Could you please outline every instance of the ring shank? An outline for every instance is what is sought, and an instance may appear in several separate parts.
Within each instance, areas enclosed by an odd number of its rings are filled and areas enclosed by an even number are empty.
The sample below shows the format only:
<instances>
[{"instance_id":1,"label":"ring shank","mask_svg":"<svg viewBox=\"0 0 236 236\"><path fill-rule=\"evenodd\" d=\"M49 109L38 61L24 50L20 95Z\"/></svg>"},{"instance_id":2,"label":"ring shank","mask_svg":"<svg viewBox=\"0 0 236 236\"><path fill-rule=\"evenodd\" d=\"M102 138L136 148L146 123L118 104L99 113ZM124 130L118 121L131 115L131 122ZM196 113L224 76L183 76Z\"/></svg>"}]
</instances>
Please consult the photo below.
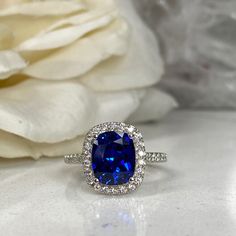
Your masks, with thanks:
<instances>
[{"instance_id":1,"label":"ring shank","mask_svg":"<svg viewBox=\"0 0 236 236\"><path fill-rule=\"evenodd\" d=\"M166 153L158 152L147 152L145 158L146 161L150 163L159 163L166 162L167 160L167 155Z\"/></svg>"},{"instance_id":2,"label":"ring shank","mask_svg":"<svg viewBox=\"0 0 236 236\"><path fill-rule=\"evenodd\" d=\"M81 154L67 154L69 155L65 155L64 158L64 162L67 164L82 164L83 162L83 155Z\"/></svg>"},{"instance_id":3,"label":"ring shank","mask_svg":"<svg viewBox=\"0 0 236 236\"><path fill-rule=\"evenodd\" d=\"M162 163L167 161L167 155L166 153L158 152L147 152L145 158L145 159L147 162L148 163ZM83 155L81 154L69 154L64 156L64 160L66 164L82 164L83 162Z\"/></svg>"}]
</instances>

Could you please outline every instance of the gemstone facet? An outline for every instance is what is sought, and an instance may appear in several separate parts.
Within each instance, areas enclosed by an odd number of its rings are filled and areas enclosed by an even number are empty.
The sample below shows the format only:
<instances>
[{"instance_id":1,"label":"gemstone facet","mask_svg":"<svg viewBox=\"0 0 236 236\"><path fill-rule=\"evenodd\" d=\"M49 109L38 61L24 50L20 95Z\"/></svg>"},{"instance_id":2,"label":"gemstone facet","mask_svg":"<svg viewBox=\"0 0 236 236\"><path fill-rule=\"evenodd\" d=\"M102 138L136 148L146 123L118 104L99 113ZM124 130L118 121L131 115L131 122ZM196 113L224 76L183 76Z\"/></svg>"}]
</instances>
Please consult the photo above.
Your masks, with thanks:
<instances>
[{"instance_id":1,"label":"gemstone facet","mask_svg":"<svg viewBox=\"0 0 236 236\"><path fill-rule=\"evenodd\" d=\"M97 178L100 183L107 185L119 185L127 183L134 174L135 170L135 149L133 141L127 133L120 133L113 131L109 131L100 134L94 142L92 150L92 167L94 174L95 178Z\"/></svg>"}]
</instances>

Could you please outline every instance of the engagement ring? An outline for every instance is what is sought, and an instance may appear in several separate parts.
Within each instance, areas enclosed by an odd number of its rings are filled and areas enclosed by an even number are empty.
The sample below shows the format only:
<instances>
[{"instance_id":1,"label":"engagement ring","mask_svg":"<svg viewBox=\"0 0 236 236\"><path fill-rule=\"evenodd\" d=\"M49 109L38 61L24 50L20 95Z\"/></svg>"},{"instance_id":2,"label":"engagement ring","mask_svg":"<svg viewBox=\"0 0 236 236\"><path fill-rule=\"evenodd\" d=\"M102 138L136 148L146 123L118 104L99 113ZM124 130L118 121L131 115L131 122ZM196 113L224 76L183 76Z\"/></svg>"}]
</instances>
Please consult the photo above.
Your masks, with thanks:
<instances>
[{"instance_id":1,"label":"engagement ring","mask_svg":"<svg viewBox=\"0 0 236 236\"><path fill-rule=\"evenodd\" d=\"M86 135L83 147L82 154L69 154L64 156L65 163L70 164L74 164L81 163L83 166L84 172L88 185L92 186L97 192L116 195L119 194L125 194L136 190L138 186L140 186L143 181L146 163L163 162L167 161L167 154L158 152L146 152L142 134L135 126L117 122L107 122L93 127Z\"/></svg>"}]
</instances>

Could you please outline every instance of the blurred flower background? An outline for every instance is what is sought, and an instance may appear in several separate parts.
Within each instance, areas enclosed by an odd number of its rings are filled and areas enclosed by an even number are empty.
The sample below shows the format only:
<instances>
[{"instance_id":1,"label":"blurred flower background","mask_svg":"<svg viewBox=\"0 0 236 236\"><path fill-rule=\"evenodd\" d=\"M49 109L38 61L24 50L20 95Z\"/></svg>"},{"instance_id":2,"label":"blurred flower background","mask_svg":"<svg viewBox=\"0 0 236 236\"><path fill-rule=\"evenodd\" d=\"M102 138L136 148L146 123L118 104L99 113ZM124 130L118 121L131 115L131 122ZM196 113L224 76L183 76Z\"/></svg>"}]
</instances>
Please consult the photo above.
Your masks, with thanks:
<instances>
[{"instance_id":1,"label":"blurred flower background","mask_svg":"<svg viewBox=\"0 0 236 236\"><path fill-rule=\"evenodd\" d=\"M164 67L157 40L154 35L138 15L130 0L51 0L46 1L20 0L1 0L0 5L0 156L10 158L26 157L30 156L36 159L42 156L56 156L80 151L84 133L95 124L107 121L120 121L139 122L160 120L168 111L178 106L176 100L166 93L158 89L157 85L164 73ZM138 9L146 8L145 2L139 1ZM174 45L167 41L173 49ZM166 83L162 83L165 89ZM176 61L172 57L171 61Z\"/></svg>"},{"instance_id":2,"label":"blurred flower background","mask_svg":"<svg viewBox=\"0 0 236 236\"><path fill-rule=\"evenodd\" d=\"M166 72L164 78L161 83L161 87L175 96L182 107L193 108L199 108L236 109L236 0L169 0L133 0L140 14L149 26L152 28L160 42L162 54L165 64Z\"/></svg>"}]
</instances>

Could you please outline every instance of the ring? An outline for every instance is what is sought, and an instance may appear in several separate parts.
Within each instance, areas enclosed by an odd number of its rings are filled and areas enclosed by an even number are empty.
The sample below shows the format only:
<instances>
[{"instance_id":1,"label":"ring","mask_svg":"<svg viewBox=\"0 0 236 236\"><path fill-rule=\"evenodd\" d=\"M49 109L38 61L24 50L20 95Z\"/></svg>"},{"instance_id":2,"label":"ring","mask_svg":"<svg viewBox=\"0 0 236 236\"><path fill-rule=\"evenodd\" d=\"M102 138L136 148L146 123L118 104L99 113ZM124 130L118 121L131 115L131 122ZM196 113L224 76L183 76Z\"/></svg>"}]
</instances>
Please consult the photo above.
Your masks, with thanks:
<instances>
[{"instance_id":1,"label":"ring","mask_svg":"<svg viewBox=\"0 0 236 236\"><path fill-rule=\"evenodd\" d=\"M145 167L147 163L163 162L167 162L167 154L158 152L146 152L143 138L141 132L134 126L119 122L109 122L97 125L90 130L85 137L82 154L71 154L65 155L64 160L66 164L75 164L82 163L87 183L94 188L95 191L105 194L110 194L114 195L130 193L138 188L144 179Z\"/></svg>"}]
</instances>

